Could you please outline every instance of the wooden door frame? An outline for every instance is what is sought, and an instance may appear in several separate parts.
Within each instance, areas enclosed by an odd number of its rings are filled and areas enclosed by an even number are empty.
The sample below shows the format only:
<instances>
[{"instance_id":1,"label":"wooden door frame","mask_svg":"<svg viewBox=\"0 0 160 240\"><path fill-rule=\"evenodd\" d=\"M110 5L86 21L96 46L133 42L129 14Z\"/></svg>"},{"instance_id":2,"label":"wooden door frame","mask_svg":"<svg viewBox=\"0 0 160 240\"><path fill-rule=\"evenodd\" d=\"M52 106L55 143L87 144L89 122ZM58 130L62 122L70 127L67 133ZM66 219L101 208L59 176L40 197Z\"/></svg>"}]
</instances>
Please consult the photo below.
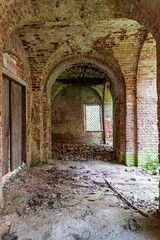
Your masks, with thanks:
<instances>
[{"instance_id":1,"label":"wooden door frame","mask_svg":"<svg viewBox=\"0 0 160 240\"><path fill-rule=\"evenodd\" d=\"M4 67L2 69L2 77L3 77L9 80L9 105L11 102L11 82L13 82L18 85L21 86L22 92L22 141L22 151L21 149L22 157L22 163L26 163L26 108L26 92L27 82L22 79L18 77L13 73L9 71L9 70ZM9 115L10 127L11 128L11 106L9 106L9 111L10 111ZM11 149L11 136L10 138L10 151ZM10 130L10 137L11 135L11 129ZM2 163L3 165L3 162Z\"/></svg>"}]
</instances>

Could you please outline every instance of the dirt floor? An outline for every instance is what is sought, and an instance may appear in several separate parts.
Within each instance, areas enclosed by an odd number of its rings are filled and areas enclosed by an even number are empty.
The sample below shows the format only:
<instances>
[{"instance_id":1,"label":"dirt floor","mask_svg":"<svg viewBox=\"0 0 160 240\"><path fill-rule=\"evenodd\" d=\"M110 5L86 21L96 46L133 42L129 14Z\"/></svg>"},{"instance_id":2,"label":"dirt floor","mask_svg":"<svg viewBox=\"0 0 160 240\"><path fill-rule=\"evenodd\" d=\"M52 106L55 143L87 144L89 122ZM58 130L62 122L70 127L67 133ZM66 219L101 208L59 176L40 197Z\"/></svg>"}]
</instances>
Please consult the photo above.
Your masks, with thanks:
<instances>
[{"instance_id":1,"label":"dirt floor","mask_svg":"<svg viewBox=\"0 0 160 240\"><path fill-rule=\"evenodd\" d=\"M1 213L0 226L0 235L1 237L9 233L12 235L17 236L19 240L88 240L112 240L118 239L121 240L154 240L160 240L160 219L155 216L156 209L158 208L158 177L146 173L136 168L130 168L115 163L99 161L56 161L52 160L50 164L32 168L30 170L24 169L15 176L10 178L4 186L4 209ZM113 191L109 187L105 181L105 178L116 189L132 203L144 212L148 214L146 218L132 208Z\"/></svg>"}]
</instances>

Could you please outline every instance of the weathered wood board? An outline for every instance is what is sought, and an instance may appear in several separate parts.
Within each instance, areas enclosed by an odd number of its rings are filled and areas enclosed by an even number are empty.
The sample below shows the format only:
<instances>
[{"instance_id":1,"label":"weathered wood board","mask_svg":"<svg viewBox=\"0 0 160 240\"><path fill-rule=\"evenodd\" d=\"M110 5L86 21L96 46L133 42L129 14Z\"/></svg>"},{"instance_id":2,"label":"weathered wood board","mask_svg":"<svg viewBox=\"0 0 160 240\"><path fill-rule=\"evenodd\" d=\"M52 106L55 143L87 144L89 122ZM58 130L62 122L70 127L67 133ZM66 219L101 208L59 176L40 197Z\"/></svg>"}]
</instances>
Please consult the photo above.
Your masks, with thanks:
<instances>
[{"instance_id":1,"label":"weathered wood board","mask_svg":"<svg viewBox=\"0 0 160 240\"><path fill-rule=\"evenodd\" d=\"M8 173L9 167L9 144L10 138L9 115L9 80L4 77L3 76L2 87L2 172L3 176Z\"/></svg>"}]
</instances>

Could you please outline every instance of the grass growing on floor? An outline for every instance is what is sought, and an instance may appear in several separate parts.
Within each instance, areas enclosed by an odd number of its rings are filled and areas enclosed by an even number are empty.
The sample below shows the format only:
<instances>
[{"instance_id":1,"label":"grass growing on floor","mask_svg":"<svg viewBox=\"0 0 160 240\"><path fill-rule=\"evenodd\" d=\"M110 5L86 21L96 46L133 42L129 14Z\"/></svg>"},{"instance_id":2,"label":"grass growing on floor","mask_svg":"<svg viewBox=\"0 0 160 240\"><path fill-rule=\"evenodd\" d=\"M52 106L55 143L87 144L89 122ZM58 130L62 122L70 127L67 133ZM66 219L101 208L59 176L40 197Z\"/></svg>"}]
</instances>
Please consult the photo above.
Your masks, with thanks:
<instances>
[{"instance_id":1,"label":"grass growing on floor","mask_svg":"<svg viewBox=\"0 0 160 240\"><path fill-rule=\"evenodd\" d=\"M160 166L158 157L154 155L152 156L148 155L147 162L145 167L145 171L148 172L152 173L154 175L158 175L159 173Z\"/></svg>"}]
</instances>

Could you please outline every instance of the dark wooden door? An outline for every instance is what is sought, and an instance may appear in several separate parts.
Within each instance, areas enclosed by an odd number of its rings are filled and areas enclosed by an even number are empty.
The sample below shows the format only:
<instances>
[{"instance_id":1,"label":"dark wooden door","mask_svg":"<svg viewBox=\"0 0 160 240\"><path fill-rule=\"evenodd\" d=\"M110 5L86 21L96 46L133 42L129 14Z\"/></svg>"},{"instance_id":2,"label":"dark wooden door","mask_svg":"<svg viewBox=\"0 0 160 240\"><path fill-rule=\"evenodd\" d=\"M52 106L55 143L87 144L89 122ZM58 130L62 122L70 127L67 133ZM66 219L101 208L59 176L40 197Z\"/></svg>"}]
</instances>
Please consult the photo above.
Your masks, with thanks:
<instances>
[{"instance_id":1,"label":"dark wooden door","mask_svg":"<svg viewBox=\"0 0 160 240\"><path fill-rule=\"evenodd\" d=\"M4 77L3 76L2 87L2 172L3 176L8 173L9 169L9 151L10 133L9 116L9 80Z\"/></svg>"},{"instance_id":2,"label":"dark wooden door","mask_svg":"<svg viewBox=\"0 0 160 240\"><path fill-rule=\"evenodd\" d=\"M13 82L11 82L11 170L13 170L15 169L22 164L22 87L19 85Z\"/></svg>"}]
</instances>

